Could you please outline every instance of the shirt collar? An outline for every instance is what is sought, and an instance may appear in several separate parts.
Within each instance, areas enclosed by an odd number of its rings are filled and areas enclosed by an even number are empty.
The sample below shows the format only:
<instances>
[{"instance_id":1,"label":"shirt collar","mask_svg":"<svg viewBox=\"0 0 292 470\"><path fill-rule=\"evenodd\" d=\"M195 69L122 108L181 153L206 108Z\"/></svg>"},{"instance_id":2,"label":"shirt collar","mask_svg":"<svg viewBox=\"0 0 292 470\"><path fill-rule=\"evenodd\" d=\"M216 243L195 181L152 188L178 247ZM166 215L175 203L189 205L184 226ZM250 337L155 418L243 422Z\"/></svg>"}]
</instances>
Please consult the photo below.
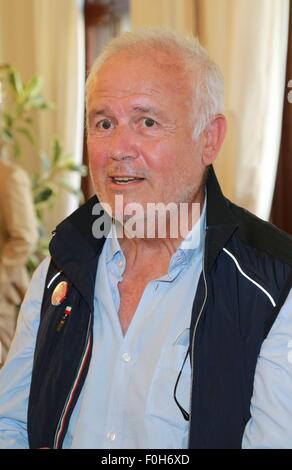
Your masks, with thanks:
<instances>
[{"instance_id":1,"label":"shirt collar","mask_svg":"<svg viewBox=\"0 0 292 470\"><path fill-rule=\"evenodd\" d=\"M107 263L111 261L118 252L122 253L122 250L117 236L117 232L115 223L112 223L111 228L107 236L108 241L107 245L106 254L106 261Z\"/></svg>"},{"instance_id":2,"label":"shirt collar","mask_svg":"<svg viewBox=\"0 0 292 470\"><path fill-rule=\"evenodd\" d=\"M169 269L179 261L190 262L193 256L203 251L204 236L206 225L206 215L207 195L205 192L205 198L203 208L200 217L185 238L181 243L171 259ZM109 263L118 254L123 255L123 253L117 235L116 223L112 223L111 228L107 236L108 240L106 251L106 262Z\"/></svg>"},{"instance_id":3,"label":"shirt collar","mask_svg":"<svg viewBox=\"0 0 292 470\"><path fill-rule=\"evenodd\" d=\"M206 214L207 196L205 192L205 198L202 211L200 217L194 225L191 230L184 239L179 246L177 250L172 257L169 270L171 270L172 266L176 265L179 260L180 264L182 262L189 264L194 256L197 256L203 252L204 238L206 226Z\"/></svg>"}]
</instances>

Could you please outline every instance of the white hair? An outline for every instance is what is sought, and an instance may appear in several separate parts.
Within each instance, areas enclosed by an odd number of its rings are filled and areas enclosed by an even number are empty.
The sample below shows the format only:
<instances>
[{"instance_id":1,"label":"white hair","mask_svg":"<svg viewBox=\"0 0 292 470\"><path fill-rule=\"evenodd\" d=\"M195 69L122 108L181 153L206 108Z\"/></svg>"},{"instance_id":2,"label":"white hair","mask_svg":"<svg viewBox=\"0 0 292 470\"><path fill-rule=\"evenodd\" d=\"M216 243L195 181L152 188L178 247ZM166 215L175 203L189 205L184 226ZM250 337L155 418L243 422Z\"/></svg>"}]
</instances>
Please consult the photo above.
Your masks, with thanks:
<instances>
[{"instance_id":1,"label":"white hair","mask_svg":"<svg viewBox=\"0 0 292 470\"><path fill-rule=\"evenodd\" d=\"M94 86L96 75L104 63L110 58L121 52L126 51L133 55L141 54L141 50L145 55L145 50L155 53L155 51L160 50L170 54L175 55L185 68L191 71L193 76L194 98L194 138L197 139L210 122L212 117L223 112L224 106L224 80L221 72L217 64L212 61L198 39L192 36L188 36L162 28L144 28L134 32L126 32L110 41L94 62L90 72L86 81L86 104Z\"/></svg>"}]
</instances>

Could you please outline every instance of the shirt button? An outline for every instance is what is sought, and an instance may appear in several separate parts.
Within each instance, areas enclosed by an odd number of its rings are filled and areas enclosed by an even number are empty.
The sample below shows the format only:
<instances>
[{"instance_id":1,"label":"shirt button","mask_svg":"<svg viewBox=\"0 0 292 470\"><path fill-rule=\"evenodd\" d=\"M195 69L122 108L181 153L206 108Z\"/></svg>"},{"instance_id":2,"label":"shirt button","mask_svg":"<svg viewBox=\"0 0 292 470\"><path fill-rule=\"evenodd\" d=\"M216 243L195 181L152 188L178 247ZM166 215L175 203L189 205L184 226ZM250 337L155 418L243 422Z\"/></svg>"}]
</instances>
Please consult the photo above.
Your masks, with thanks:
<instances>
[{"instance_id":1,"label":"shirt button","mask_svg":"<svg viewBox=\"0 0 292 470\"><path fill-rule=\"evenodd\" d=\"M108 432L107 434L107 438L108 440L113 442L114 440L115 442L116 437L116 433L114 432Z\"/></svg>"},{"instance_id":2,"label":"shirt button","mask_svg":"<svg viewBox=\"0 0 292 470\"><path fill-rule=\"evenodd\" d=\"M131 360L131 355L128 353L124 353L122 356L124 361L126 362L130 362Z\"/></svg>"},{"instance_id":3,"label":"shirt button","mask_svg":"<svg viewBox=\"0 0 292 470\"><path fill-rule=\"evenodd\" d=\"M118 267L121 268L125 265L124 264L123 260L120 260L118 263Z\"/></svg>"}]
</instances>

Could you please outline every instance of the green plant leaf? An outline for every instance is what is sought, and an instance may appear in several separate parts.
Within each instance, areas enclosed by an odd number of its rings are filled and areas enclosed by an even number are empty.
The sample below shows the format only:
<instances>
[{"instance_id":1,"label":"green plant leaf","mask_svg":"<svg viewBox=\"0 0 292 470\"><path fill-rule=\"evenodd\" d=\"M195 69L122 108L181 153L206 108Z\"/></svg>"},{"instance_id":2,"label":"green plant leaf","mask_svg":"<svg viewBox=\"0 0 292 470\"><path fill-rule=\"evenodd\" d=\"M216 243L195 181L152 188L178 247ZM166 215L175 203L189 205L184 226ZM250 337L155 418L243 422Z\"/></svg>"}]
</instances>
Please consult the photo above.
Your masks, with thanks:
<instances>
[{"instance_id":1,"label":"green plant leaf","mask_svg":"<svg viewBox=\"0 0 292 470\"><path fill-rule=\"evenodd\" d=\"M34 122L32 118L30 117L25 117L24 120L25 122L31 125L33 125Z\"/></svg>"},{"instance_id":2,"label":"green plant leaf","mask_svg":"<svg viewBox=\"0 0 292 470\"><path fill-rule=\"evenodd\" d=\"M47 153L42 151L40 154L41 165L43 176L47 174L50 170L51 164L50 158L49 160Z\"/></svg>"},{"instance_id":3,"label":"green plant leaf","mask_svg":"<svg viewBox=\"0 0 292 470\"><path fill-rule=\"evenodd\" d=\"M39 246L43 252L43 250L48 250L50 240L46 237L43 236L40 240Z\"/></svg>"},{"instance_id":4,"label":"green plant leaf","mask_svg":"<svg viewBox=\"0 0 292 470\"><path fill-rule=\"evenodd\" d=\"M13 144L13 153L16 158L19 158L21 154L21 148L18 141L16 139Z\"/></svg>"},{"instance_id":5,"label":"green plant leaf","mask_svg":"<svg viewBox=\"0 0 292 470\"><path fill-rule=\"evenodd\" d=\"M15 112L16 118L21 119L22 116L24 112L24 105L21 103L17 103L15 108Z\"/></svg>"},{"instance_id":6,"label":"green plant leaf","mask_svg":"<svg viewBox=\"0 0 292 470\"><path fill-rule=\"evenodd\" d=\"M61 161L58 165L57 167L59 171L70 171L77 172L82 176L86 176L88 171L88 169L86 165L80 164L75 163L71 156L64 156Z\"/></svg>"},{"instance_id":7,"label":"green plant leaf","mask_svg":"<svg viewBox=\"0 0 292 470\"><path fill-rule=\"evenodd\" d=\"M6 112L3 112L3 118L5 126L9 127L13 127L12 126L14 122L14 120L12 116L10 116L12 115Z\"/></svg>"},{"instance_id":8,"label":"green plant leaf","mask_svg":"<svg viewBox=\"0 0 292 470\"><path fill-rule=\"evenodd\" d=\"M34 198L34 203L37 204L42 203L48 201L48 199L50 199L54 193L54 192L51 187L45 187L45 188L36 194Z\"/></svg>"},{"instance_id":9,"label":"green plant leaf","mask_svg":"<svg viewBox=\"0 0 292 470\"><path fill-rule=\"evenodd\" d=\"M23 105L26 110L31 109L40 109L41 107L44 103L44 97L41 95L37 95L33 97L31 97L25 101Z\"/></svg>"},{"instance_id":10,"label":"green plant leaf","mask_svg":"<svg viewBox=\"0 0 292 470\"><path fill-rule=\"evenodd\" d=\"M34 174L32 174L31 179L31 184L33 192L36 187L37 187L38 177L39 179L38 175Z\"/></svg>"},{"instance_id":11,"label":"green plant leaf","mask_svg":"<svg viewBox=\"0 0 292 470\"><path fill-rule=\"evenodd\" d=\"M78 164L79 170L79 172L82 177L84 177L88 175L88 167L86 165L82 164L80 164L79 166Z\"/></svg>"},{"instance_id":12,"label":"green plant leaf","mask_svg":"<svg viewBox=\"0 0 292 470\"><path fill-rule=\"evenodd\" d=\"M9 72L9 81L14 91L18 94L20 94L23 90L23 84L19 73L13 69Z\"/></svg>"},{"instance_id":13,"label":"green plant leaf","mask_svg":"<svg viewBox=\"0 0 292 470\"><path fill-rule=\"evenodd\" d=\"M35 185L33 189L34 201L35 199L37 203L47 201L47 198L43 199L44 196L52 195L52 196L57 193L58 189L57 185L52 181L51 182L47 174L47 176L40 175L37 179Z\"/></svg>"},{"instance_id":14,"label":"green plant leaf","mask_svg":"<svg viewBox=\"0 0 292 470\"><path fill-rule=\"evenodd\" d=\"M38 107L41 109L51 110L55 109L55 106L53 102L44 102Z\"/></svg>"},{"instance_id":15,"label":"green plant leaf","mask_svg":"<svg viewBox=\"0 0 292 470\"><path fill-rule=\"evenodd\" d=\"M65 182L66 181L60 181L59 183L60 187L61 187L67 192L76 196L79 200L83 198L83 192L79 189L75 188L71 185L70 184Z\"/></svg>"},{"instance_id":16,"label":"green plant leaf","mask_svg":"<svg viewBox=\"0 0 292 470\"><path fill-rule=\"evenodd\" d=\"M35 141L33 136L30 131L26 128L22 127L16 127L16 130L27 138L31 144L34 144Z\"/></svg>"},{"instance_id":17,"label":"green plant leaf","mask_svg":"<svg viewBox=\"0 0 292 470\"><path fill-rule=\"evenodd\" d=\"M3 130L4 139L5 138L9 139L7 140L12 140L14 136L13 135L13 134L9 129L5 128Z\"/></svg>"},{"instance_id":18,"label":"green plant leaf","mask_svg":"<svg viewBox=\"0 0 292 470\"><path fill-rule=\"evenodd\" d=\"M61 145L58 139L54 139L53 145L52 156L52 160L53 164L56 164L61 158L62 152L63 150Z\"/></svg>"},{"instance_id":19,"label":"green plant leaf","mask_svg":"<svg viewBox=\"0 0 292 470\"><path fill-rule=\"evenodd\" d=\"M84 165L77 164L72 160L67 160L60 165L59 169L64 171L68 171L77 172L84 176L87 174L87 167Z\"/></svg>"},{"instance_id":20,"label":"green plant leaf","mask_svg":"<svg viewBox=\"0 0 292 470\"><path fill-rule=\"evenodd\" d=\"M42 88L43 84L43 80L38 76L34 76L28 81L24 87L24 90L27 96L33 97L37 96L40 92Z\"/></svg>"}]
</instances>

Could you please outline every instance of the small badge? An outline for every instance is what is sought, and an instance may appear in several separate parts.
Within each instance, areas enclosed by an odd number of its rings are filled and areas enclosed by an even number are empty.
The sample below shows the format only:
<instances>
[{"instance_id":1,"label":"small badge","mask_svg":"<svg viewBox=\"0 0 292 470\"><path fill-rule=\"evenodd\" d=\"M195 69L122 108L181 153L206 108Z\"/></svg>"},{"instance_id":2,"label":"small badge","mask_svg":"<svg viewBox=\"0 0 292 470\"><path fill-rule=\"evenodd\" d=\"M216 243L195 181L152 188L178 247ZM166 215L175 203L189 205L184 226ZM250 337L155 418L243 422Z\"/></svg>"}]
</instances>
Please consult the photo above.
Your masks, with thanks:
<instances>
[{"instance_id":1,"label":"small badge","mask_svg":"<svg viewBox=\"0 0 292 470\"><path fill-rule=\"evenodd\" d=\"M70 315L72 310L72 306L67 306L65 309L64 315L66 316L66 317Z\"/></svg>"},{"instance_id":2,"label":"small badge","mask_svg":"<svg viewBox=\"0 0 292 470\"><path fill-rule=\"evenodd\" d=\"M57 306L61 304L65 299L67 296L69 290L69 286L67 282L63 281L57 285L52 294L51 301L52 305Z\"/></svg>"},{"instance_id":3,"label":"small badge","mask_svg":"<svg viewBox=\"0 0 292 470\"><path fill-rule=\"evenodd\" d=\"M69 316L70 316L72 310L72 306L66 306L63 316L59 322L56 328L56 331L59 332L60 332Z\"/></svg>"}]
</instances>

